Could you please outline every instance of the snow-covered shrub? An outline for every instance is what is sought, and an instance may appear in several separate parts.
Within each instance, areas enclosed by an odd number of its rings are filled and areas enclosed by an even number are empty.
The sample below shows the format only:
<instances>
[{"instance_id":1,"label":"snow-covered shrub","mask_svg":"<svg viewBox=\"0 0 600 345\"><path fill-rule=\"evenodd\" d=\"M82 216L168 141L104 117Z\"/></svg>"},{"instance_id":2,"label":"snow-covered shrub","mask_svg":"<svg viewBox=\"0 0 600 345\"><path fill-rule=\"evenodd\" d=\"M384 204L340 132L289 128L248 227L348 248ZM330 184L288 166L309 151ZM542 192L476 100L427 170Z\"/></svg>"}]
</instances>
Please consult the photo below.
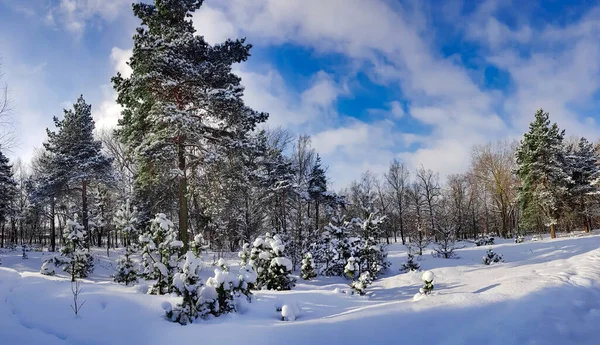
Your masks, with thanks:
<instances>
[{"instance_id":1,"label":"snow-covered shrub","mask_svg":"<svg viewBox=\"0 0 600 345\"><path fill-rule=\"evenodd\" d=\"M372 213L371 212L366 220L361 223L360 230L360 249L357 254L358 263L360 272L368 271L370 273L371 279L375 279L390 266L390 262L387 261L387 251L385 245L377 242L375 238L380 232L380 226L385 221L385 217L379 217Z\"/></svg>"},{"instance_id":2,"label":"snow-covered shrub","mask_svg":"<svg viewBox=\"0 0 600 345\"><path fill-rule=\"evenodd\" d=\"M139 242L142 247L141 270L138 274L145 279L150 280L156 279L154 267L155 255L156 249L156 245L152 239L151 234L145 234L139 236Z\"/></svg>"},{"instance_id":3,"label":"snow-covered shrub","mask_svg":"<svg viewBox=\"0 0 600 345\"><path fill-rule=\"evenodd\" d=\"M173 291L178 295L183 297L182 302L178 304L173 308L169 308L165 316L173 322L177 322L183 325L193 322L199 315L200 288L203 286L201 278L198 276L200 265L200 261L193 252L189 251L186 254L182 270L173 276Z\"/></svg>"},{"instance_id":4,"label":"snow-covered shrub","mask_svg":"<svg viewBox=\"0 0 600 345\"><path fill-rule=\"evenodd\" d=\"M407 262L403 264L400 270L402 272L417 271L421 268L420 267L414 260L414 256L410 251L407 255Z\"/></svg>"},{"instance_id":5,"label":"snow-covered shrub","mask_svg":"<svg viewBox=\"0 0 600 345\"><path fill-rule=\"evenodd\" d=\"M260 289L266 284L268 273L269 268L271 261L271 255L270 246L266 240L271 240L272 238L268 232L264 237L257 237L253 243L249 263L254 269L257 274L256 288Z\"/></svg>"},{"instance_id":6,"label":"snow-covered shrub","mask_svg":"<svg viewBox=\"0 0 600 345\"><path fill-rule=\"evenodd\" d=\"M284 321L295 321L299 315L299 310L298 306L294 303L291 304L286 304L281 307L281 320Z\"/></svg>"},{"instance_id":7,"label":"snow-covered shrub","mask_svg":"<svg viewBox=\"0 0 600 345\"><path fill-rule=\"evenodd\" d=\"M357 262L355 258L354 257L350 257L349 259L348 257L347 263L344 268L344 272L345 276L349 278L354 280L357 275L359 271L359 267Z\"/></svg>"},{"instance_id":8,"label":"snow-covered shrub","mask_svg":"<svg viewBox=\"0 0 600 345\"><path fill-rule=\"evenodd\" d=\"M361 274L357 281L353 281L351 285L351 288L357 293L364 296L366 288L373 282L373 280L369 272L370 271L366 271L362 273Z\"/></svg>"},{"instance_id":9,"label":"snow-covered shrub","mask_svg":"<svg viewBox=\"0 0 600 345\"><path fill-rule=\"evenodd\" d=\"M295 280L291 276L292 266L292 262L288 258L282 257L276 257L272 259L269 269L268 281L266 285L267 289L280 291L285 290L289 290L295 286Z\"/></svg>"},{"instance_id":10,"label":"snow-covered shrub","mask_svg":"<svg viewBox=\"0 0 600 345\"><path fill-rule=\"evenodd\" d=\"M494 237L490 237L487 236L480 238L475 241L476 246L490 245L494 245Z\"/></svg>"},{"instance_id":11,"label":"snow-covered shrub","mask_svg":"<svg viewBox=\"0 0 600 345\"><path fill-rule=\"evenodd\" d=\"M54 255L49 258L45 260L44 261L40 271L41 274L46 275L52 276L56 274L56 269L62 265L62 264L60 260L57 256Z\"/></svg>"},{"instance_id":12,"label":"snow-covered shrub","mask_svg":"<svg viewBox=\"0 0 600 345\"><path fill-rule=\"evenodd\" d=\"M123 283L126 285L135 284L138 280L138 271L136 265L131 258L131 253L127 249L125 254L120 256L117 262L117 266L116 271L113 276L113 280L118 283Z\"/></svg>"},{"instance_id":13,"label":"snow-covered shrub","mask_svg":"<svg viewBox=\"0 0 600 345\"><path fill-rule=\"evenodd\" d=\"M515 239L515 243L523 243L524 241L524 237L522 235L518 235Z\"/></svg>"},{"instance_id":14,"label":"snow-covered shrub","mask_svg":"<svg viewBox=\"0 0 600 345\"><path fill-rule=\"evenodd\" d=\"M150 243L155 244L155 253L150 253L149 257L153 262L154 274L157 278L157 282L149 289L149 294L164 294L172 291L172 280L178 266L179 253L184 244L177 239L177 233L172 222L162 213L158 213L151 223L151 228L152 238Z\"/></svg>"},{"instance_id":15,"label":"snow-covered shrub","mask_svg":"<svg viewBox=\"0 0 600 345\"><path fill-rule=\"evenodd\" d=\"M263 237L258 237L254 242L249 263L257 273L256 288L260 289L265 288L271 290L290 290L295 284L294 279L290 276L293 266L291 261L284 256L285 246L278 235L272 236L268 233Z\"/></svg>"},{"instance_id":16,"label":"snow-covered shrub","mask_svg":"<svg viewBox=\"0 0 600 345\"><path fill-rule=\"evenodd\" d=\"M68 219L64 234L64 246L60 248L60 255L51 257L44 262L40 273L48 275L54 275L56 267L60 267L71 276L71 281L75 281L76 278L85 278L94 271L94 260L90 253L85 252L84 242L85 234L84 228L75 220Z\"/></svg>"},{"instance_id":17,"label":"snow-covered shrub","mask_svg":"<svg viewBox=\"0 0 600 345\"><path fill-rule=\"evenodd\" d=\"M302 261L301 274L302 279L307 280L309 280L316 277L316 275L314 267L314 262L311 253L306 253Z\"/></svg>"},{"instance_id":18,"label":"snow-covered shrub","mask_svg":"<svg viewBox=\"0 0 600 345\"><path fill-rule=\"evenodd\" d=\"M240 266L244 266L248 264L251 257L250 244L248 243L244 243L240 252L238 252L238 256L240 260Z\"/></svg>"},{"instance_id":19,"label":"snow-covered shrub","mask_svg":"<svg viewBox=\"0 0 600 345\"><path fill-rule=\"evenodd\" d=\"M200 232L199 234L195 235L192 243L191 244L191 249L197 257L200 257L201 253L207 250L209 246L206 244L203 236Z\"/></svg>"},{"instance_id":20,"label":"snow-covered shrub","mask_svg":"<svg viewBox=\"0 0 600 345\"><path fill-rule=\"evenodd\" d=\"M422 279L424 283L424 286L419 290L420 294L427 295L431 293L434 288L434 286L433 282L435 277L434 276L433 272L429 271L425 271L422 276Z\"/></svg>"},{"instance_id":21,"label":"snow-covered shrub","mask_svg":"<svg viewBox=\"0 0 600 345\"><path fill-rule=\"evenodd\" d=\"M115 213L114 222L118 232L120 232L125 245L125 253L119 257L115 274L113 276L114 281L120 283L124 283L128 285L132 283L136 283L138 279L138 270L131 257L134 253L133 247L131 241L136 236L137 232L136 226L137 222L137 213L136 209L131 207L128 199L127 202Z\"/></svg>"},{"instance_id":22,"label":"snow-covered shrub","mask_svg":"<svg viewBox=\"0 0 600 345\"><path fill-rule=\"evenodd\" d=\"M504 260L502 255L496 253L491 249L489 249L486 253L486 254L483 258L483 262L485 265L489 265L495 263L503 262Z\"/></svg>"}]
</instances>

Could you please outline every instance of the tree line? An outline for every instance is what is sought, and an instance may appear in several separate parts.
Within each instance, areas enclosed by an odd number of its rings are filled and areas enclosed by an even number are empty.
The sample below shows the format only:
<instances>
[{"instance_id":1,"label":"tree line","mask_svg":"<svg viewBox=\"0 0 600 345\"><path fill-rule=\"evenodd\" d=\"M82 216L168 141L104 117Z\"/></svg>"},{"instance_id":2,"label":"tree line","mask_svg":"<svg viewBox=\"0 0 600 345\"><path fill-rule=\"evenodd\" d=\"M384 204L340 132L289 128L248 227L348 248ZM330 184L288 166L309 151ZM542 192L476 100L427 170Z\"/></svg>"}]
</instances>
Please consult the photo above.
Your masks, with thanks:
<instances>
[{"instance_id":1,"label":"tree line","mask_svg":"<svg viewBox=\"0 0 600 345\"><path fill-rule=\"evenodd\" d=\"M146 232L158 213L173 219L183 254L199 234L214 252L233 252L267 232L280 236L295 269L299 268L305 253L314 251L314 241L341 219L358 222L376 215L383 220L369 237L383 243L400 242L418 247L420 252L432 241L478 238L485 234L505 237L550 231L554 238L556 231L589 230L597 225L600 214L599 181L599 147L585 139L567 140L563 131L549 121L549 114L540 109L521 141L491 143L473 147L470 167L464 174L448 175L443 182L438 173L423 166L413 171L399 160L392 161L386 174L377 175L368 171L342 190L332 191L324 163L306 135L295 137L284 128L264 128L268 114L249 108L244 102L242 80L232 72L232 66L249 59L251 47L244 38L211 45L195 32L189 16L202 5L198 0L183 0L150 4L134 4L133 9L141 24L133 38L133 54L129 62L131 76L116 75L112 80L123 110L118 127L111 131L96 131L89 105L82 96L60 118L54 117L55 129L48 129L46 140L29 164L18 161L12 164L0 153L0 247L15 244L40 245L52 251L65 242L64 230L72 219L78 218L86 236L85 245L110 248L137 241L117 230L117 213L126 204L137 208L136 228Z\"/></svg>"}]
</instances>

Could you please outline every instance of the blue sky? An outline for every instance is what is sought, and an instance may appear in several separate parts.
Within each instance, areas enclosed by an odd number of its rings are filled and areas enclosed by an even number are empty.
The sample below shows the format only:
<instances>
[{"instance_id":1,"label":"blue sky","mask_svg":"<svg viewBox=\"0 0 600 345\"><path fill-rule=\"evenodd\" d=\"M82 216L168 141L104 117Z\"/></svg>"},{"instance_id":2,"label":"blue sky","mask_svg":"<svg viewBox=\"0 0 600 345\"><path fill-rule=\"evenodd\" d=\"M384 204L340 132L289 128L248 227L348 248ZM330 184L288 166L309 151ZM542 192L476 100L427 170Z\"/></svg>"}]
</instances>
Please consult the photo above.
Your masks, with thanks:
<instances>
[{"instance_id":1,"label":"blue sky","mask_svg":"<svg viewBox=\"0 0 600 345\"><path fill-rule=\"evenodd\" d=\"M194 15L194 24L211 44L228 38L246 36L254 46L252 59L236 68L246 87L246 100L249 105L271 114L268 126L283 126L298 134L311 134L315 148L321 153L336 187L341 187L368 169L376 173L385 171L390 160L396 157L413 169L421 165L439 171L442 176L463 171L468 167L471 147L488 141L520 138L538 108L542 107L571 135L598 139L600 72L600 8L594 1L472 1L312 0L206 0L200 11ZM130 0L0 0L0 52L5 81L9 85L20 144L12 150L11 156L28 160L45 138L45 127L52 127L52 116L58 115L82 93L92 105L98 127L112 128L120 115L109 80L116 71L126 72L132 33L138 23L131 13Z\"/></svg>"}]
</instances>

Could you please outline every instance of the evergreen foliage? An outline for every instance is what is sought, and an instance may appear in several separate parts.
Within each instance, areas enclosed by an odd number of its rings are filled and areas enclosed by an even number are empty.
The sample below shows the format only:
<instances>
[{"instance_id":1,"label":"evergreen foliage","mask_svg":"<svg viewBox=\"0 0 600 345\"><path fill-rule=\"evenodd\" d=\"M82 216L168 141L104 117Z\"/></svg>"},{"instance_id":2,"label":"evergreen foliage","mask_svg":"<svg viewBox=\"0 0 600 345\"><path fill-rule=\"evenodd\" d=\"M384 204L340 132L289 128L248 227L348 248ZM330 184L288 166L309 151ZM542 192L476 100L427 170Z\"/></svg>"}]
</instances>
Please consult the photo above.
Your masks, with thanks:
<instances>
[{"instance_id":1,"label":"evergreen foliage","mask_svg":"<svg viewBox=\"0 0 600 345\"><path fill-rule=\"evenodd\" d=\"M486 253L486 254L483 258L483 263L486 265L494 264L495 263L504 262L504 259L502 255L496 253L491 249L489 249Z\"/></svg>"},{"instance_id":2,"label":"evergreen foliage","mask_svg":"<svg viewBox=\"0 0 600 345\"><path fill-rule=\"evenodd\" d=\"M560 130L557 124L550 124L549 114L541 109L535 113L535 119L530 125L529 130L521 141L516 153L516 159L517 167L515 171L521 182L518 192L518 198L525 224L531 226L535 225L536 217L541 213L544 218L544 223L550 227L551 237L556 238L555 228L565 207L565 202L569 193L569 187L571 179L567 172L567 162L563 146L564 130Z\"/></svg>"},{"instance_id":3,"label":"evergreen foliage","mask_svg":"<svg viewBox=\"0 0 600 345\"><path fill-rule=\"evenodd\" d=\"M304 256L302 263L301 271L301 275L302 279L307 280L308 280L312 279L316 277L316 274L314 268L314 262L310 253L306 253Z\"/></svg>"}]
</instances>

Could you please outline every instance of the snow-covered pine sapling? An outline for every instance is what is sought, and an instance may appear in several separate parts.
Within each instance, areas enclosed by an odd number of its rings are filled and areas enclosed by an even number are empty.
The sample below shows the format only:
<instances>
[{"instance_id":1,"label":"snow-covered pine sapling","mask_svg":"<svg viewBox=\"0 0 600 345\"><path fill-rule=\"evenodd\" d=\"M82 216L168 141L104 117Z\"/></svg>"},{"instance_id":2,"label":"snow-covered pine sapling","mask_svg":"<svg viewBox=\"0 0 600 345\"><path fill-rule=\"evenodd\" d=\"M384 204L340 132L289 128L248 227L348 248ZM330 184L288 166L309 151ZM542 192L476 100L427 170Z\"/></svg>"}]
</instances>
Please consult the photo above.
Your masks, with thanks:
<instances>
[{"instance_id":1,"label":"snow-covered pine sapling","mask_svg":"<svg viewBox=\"0 0 600 345\"><path fill-rule=\"evenodd\" d=\"M240 260L240 266L244 266L248 264L250 260L251 256L250 245L249 243L244 243L240 252L238 252L238 256Z\"/></svg>"},{"instance_id":2,"label":"snow-covered pine sapling","mask_svg":"<svg viewBox=\"0 0 600 345\"><path fill-rule=\"evenodd\" d=\"M140 276L148 280L152 280L157 278L155 274L154 265L155 260L154 256L159 256L156 252L157 247L152 239L151 234L145 234L139 236L139 244L143 247L142 252L141 269Z\"/></svg>"},{"instance_id":3,"label":"snow-covered pine sapling","mask_svg":"<svg viewBox=\"0 0 600 345\"><path fill-rule=\"evenodd\" d=\"M189 251L186 254L184 264L181 272L176 273L173 277L173 291L179 296L183 297L182 302L173 307L169 307L166 313L166 317L173 322L177 322L183 325L194 322L199 316L199 311L200 289L203 285L201 278L199 276L200 261L193 252Z\"/></svg>"},{"instance_id":4,"label":"snow-covered pine sapling","mask_svg":"<svg viewBox=\"0 0 600 345\"><path fill-rule=\"evenodd\" d=\"M238 286L234 288L234 293L236 297L240 297L244 295L248 301L251 301L251 297L252 295L251 291L254 287L257 279L257 275L252 266L248 264L240 267L238 276L239 282Z\"/></svg>"},{"instance_id":5,"label":"snow-covered pine sapling","mask_svg":"<svg viewBox=\"0 0 600 345\"><path fill-rule=\"evenodd\" d=\"M358 264L356 260L352 255L347 261L346 265L344 268L344 273L346 277L351 279L354 280L358 274L359 268Z\"/></svg>"},{"instance_id":6,"label":"snow-covered pine sapling","mask_svg":"<svg viewBox=\"0 0 600 345\"><path fill-rule=\"evenodd\" d=\"M404 273L407 272L417 271L421 268L420 267L414 260L414 256L410 251L407 255L407 262L403 264L400 270L400 271Z\"/></svg>"},{"instance_id":7,"label":"snow-covered pine sapling","mask_svg":"<svg viewBox=\"0 0 600 345\"><path fill-rule=\"evenodd\" d=\"M209 246L206 244L203 236L200 232L199 234L195 235L192 243L191 248L194 253L197 257L200 257L201 253L207 250Z\"/></svg>"},{"instance_id":8,"label":"snow-covered pine sapling","mask_svg":"<svg viewBox=\"0 0 600 345\"><path fill-rule=\"evenodd\" d=\"M56 269L62 265L61 260L54 255L44 261L40 271L41 274L50 276L54 276L56 273Z\"/></svg>"},{"instance_id":9,"label":"snow-covered pine sapling","mask_svg":"<svg viewBox=\"0 0 600 345\"><path fill-rule=\"evenodd\" d=\"M494 239L494 237L491 237L485 236L481 238L480 238L475 241L476 246L490 245L494 245L495 244Z\"/></svg>"},{"instance_id":10,"label":"snow-covered pine sapling","mask_svg":"<svg viewBox=\"0 0 600 345\"><path fill-rule=\"evenodd\" d=\"M26 249L23 245L22 250L22 259L28 259L28 256L26 252Z\"/></svg>"},{"instance_id":11,"label":"snow-covered pine sapling","mask_svg":"<svg viewBox=\"0 0 600 345\"><path fill-rule=\"evenodd\" d=\"M233 286L237 284L236 280L239 279L229 272L225 271L220 268L215 268L214 273L216 274L207 280L207 285L212 287L216 290L217 296L217 301L216 305L218 309L216 311L216 316L236 311L236 307L234 299Z\"/></svg>"},{"instance_id":12,"label":"snow-covered pine sapling","mask_svg":"<svg viewBox=\"0 0 600 345\"><path fill-rule=\"evenodd\" d=\"M373 282L373 279L369 271L365 271L359 276L358 280L352 282L350 286L357 293L364 296L366 288Z\"/></svg>"},{"instance_id":13,"label":"snow-covered pine sapling","mask_svg":"<svg viewBox=\"0 0 600 345\"><path fill-rule=\"evenodd\" d=\"M71 281L74 282L76 278L85 278L93 272L94 266L93 257L87 252L85 252L85 247L84 240L86 237L84 229L76 220L72 220L68 219L66 224L64 240L64 245L60 250L60 257L56 260L63 266L63 270L69 273L71 277Z\"/></svg>"},{"instance_id":14,"label":"snow-covered pine sapling","mask_svg":"<svg viewBox=\"0 0 600 345\"><path fill-rule=\"evenodd\" d=\"M503 262L504 261L503 256L496 253L491 249L489 249L486 253L486 254L483 258L483 262L485 265L489 265L495 263Z\"/></svg>"},{"instance_id":15,"label":"snow-covered pine sapling","mask_svg":"<svg viewBox=\"0 0 600 345\"><path fill-rule=\"evenodd\" d=\"M149 256L154 262L153 266L158 281L153 285L149 291L150 294L165 294L171 291L172 287L172 278L178 266L179 253L184 244L177 239L177 233L172 222L162 213L158 213L151 223L152 241L156 246L158 260L152 255Z\"/></svg>"},{"instance_id":16,"label":"snow-covered pine sapling","mask_svg":"<svg viewBox=\"0 0 600 345\"><path fill-rule=\"evenodd\" d=\"M305 254L303 260L302 259L301 275L302 279L307 280L308 280L312 279L316 277L316 275L314 267L314 262L311 254L310 252Z\"/></svg>"},{"instance_id":17,"label":"snow-covered pine sapling","mask_svg":"<svg viewBox=\"0 0 600 345\"><path fill-rule=\"evenodd\" d=\"M128 285L132 283L136 283L138 279L138 271L136 265L130 257L134 253L131 241L137 233L136 225L137 221L137 213L136 209L130 206L129 199L117 212L114 219L117 230L122 236L125 246L125 253L119 257L115 274L113 276L114 281L120 283L124 283Z\"/></svg>"},{"instance_id":18,"label":"snow-covered pine sapling","mask_svg":"<svg viewBox=\"0 0 600 345\"><path fill-rule=\"evenodd\" d=\"M427 295L431 293L434 288L434 286L433 282L435 277L434 276L433 272L429 271L425 271L422 276L422 279L424 283L424 286L418 291L423 295Z\"/></svg>"},{"instance_id":19,"label":"snow-covered pine sapling","mask_svg":"<svg viewBox=\"0 0 600 345\"><path fill-rule=\"evenodd\" d=\"M270 247L266 242L264 237L257 237L253 243L249 263L254 269L257 274L256 288L259 289L266 285L269 267L271 262L271 254Z\"/></svg>"},{"instance_id":20,"label":"snow-covered pine sapling","mask_svg":"<svg viewBox=\"0 0 600 345\"><path fill-rule=\"evenodd\" d=\"M515 243L523 243L524 241L524 237L522 235L518 235L515 239Z\"/></svg>"},{"instance_id":21,"label":"snow-covered pine sapling","mask_svg":"<svg viewBox=\"0 0 600 345\"><path fill-rule=\"evenodd\" d=\"M295 286L295 279L291 277L293 265L290 259L286 258L284 254L285 247L278 235L274 235L270 243L272 259L268 269L267 281L266 285L267 289L280 291L285 290L289 290Z\"/></svg>"},{"instance_id":22,"label":"snow-covered pine sapling","mask_svg":"<svg viewBox=\"0 0 600 345\"><path fill-rule=\"evenodd\" d=\"M219 258L218 262L217 260L217 265L221 270L225 272L229 272L229 266L228 266L223 258Z\"/></svg>"}]
</instances>

